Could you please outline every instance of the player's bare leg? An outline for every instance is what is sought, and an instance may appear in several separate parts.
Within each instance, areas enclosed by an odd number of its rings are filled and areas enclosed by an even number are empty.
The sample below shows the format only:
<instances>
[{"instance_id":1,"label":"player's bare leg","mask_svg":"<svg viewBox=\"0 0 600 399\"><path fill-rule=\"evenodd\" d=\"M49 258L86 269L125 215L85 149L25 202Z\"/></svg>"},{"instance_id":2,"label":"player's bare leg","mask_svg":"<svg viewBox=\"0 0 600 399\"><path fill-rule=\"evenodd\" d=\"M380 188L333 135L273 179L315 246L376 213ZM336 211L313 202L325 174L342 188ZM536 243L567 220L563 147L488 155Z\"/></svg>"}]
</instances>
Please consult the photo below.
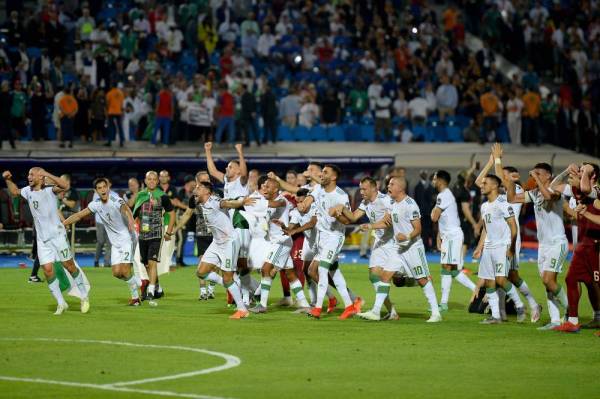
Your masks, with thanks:
<instances>
[{"instance_id":1,"label":"player's bare leg","mask_svg":"<svg viewBox=\"0 0 600 399\"><path fill-rule=\"evenodd\" d=\"M460 283L471 291L475 290L475 283L472 282L466 274L458 269L457 265L443 264L441 271L441 289L442 293L439 307L441 311L447 311L452 282L453 279Z\"/></svg>"},{"instance_id":2,"label":"player's bare leg","mask_svg":"<svg viewBox=\"0 0 600 399\"><path fill-rule=\"evenodd\" d=\"M129 302L129 306L138 306L141 304L138 291L141 286L141 280L133 273L132 264L130 263L120 263L122 264L113 265L112 270L113 276L127 283L130 291L131 299Z\"/></svg>"},{"instance_id":3,"label":"player's bare leg","mask_svg":"<svg viewBox=\"0 0 600 399\"><path fill-rule=\"evenodd\" d=\"M540 319L542 308L536 301L527 284L520 276L518 270L509 270L508 279L513 285L517 287L518 291L527 299L529 306L531 317L531 322L536 323Z\"/></svg>"}]
</instances>

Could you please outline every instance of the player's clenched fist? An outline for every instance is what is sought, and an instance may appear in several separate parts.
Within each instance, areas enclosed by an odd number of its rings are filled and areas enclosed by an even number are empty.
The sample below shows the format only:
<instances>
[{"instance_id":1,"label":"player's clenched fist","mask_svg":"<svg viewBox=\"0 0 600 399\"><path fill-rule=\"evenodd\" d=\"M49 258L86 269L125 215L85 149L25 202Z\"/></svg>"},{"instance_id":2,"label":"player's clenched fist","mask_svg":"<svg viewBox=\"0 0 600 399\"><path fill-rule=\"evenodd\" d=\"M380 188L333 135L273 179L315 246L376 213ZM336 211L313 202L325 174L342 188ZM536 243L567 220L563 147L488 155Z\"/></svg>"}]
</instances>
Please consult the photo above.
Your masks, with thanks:
<instances>
[{"instance_id":1,"label":"player's clenched fist","mask_svg":"<svg viewBox=\"0 0 600 399\"><path fill-rule=\"evenodd\" d=\"M4 171L2 174L3 179L8 180L9 180L13 177L12 176L11 172L7 170L8 171Z\"/></svg>"}]
</instances>

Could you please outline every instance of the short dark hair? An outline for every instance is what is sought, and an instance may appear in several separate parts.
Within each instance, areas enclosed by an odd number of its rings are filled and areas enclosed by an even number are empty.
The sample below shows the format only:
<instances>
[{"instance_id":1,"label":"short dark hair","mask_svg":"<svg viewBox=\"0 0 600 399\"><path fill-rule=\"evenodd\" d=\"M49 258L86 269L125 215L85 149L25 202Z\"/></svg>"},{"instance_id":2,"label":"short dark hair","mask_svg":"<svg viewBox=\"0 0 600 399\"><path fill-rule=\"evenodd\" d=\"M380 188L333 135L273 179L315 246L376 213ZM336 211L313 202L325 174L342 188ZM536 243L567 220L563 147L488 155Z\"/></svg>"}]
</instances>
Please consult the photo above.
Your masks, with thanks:
<instances>
[{"instance_id":1,"label":"short dark hair","mask_svg":"<svg viewBox=\"0 0 600 399\"><path fill-rule=\"evenodd\" d=\"M266 175L260 175L257 181L257 187L260 189L261 186L270 178Z\"/></svg>"},{"instance_id":2,"label":"short dark hair","mask_svg":"<svg viewBox=\"0 0 600 399\"><path fill-rule=\"evenodd\" d=\"M447 171L443 170L439 170L435 172L435 174L436 178L440 179L446 182L447 185L449 185L451 181L451 177L449 173Z\"/></svg>"},{"instance_id":3,"label":"short dark hair","mask_svg":"<svg viewBox=\"0 0 600 399\"><path fill-rule=\"evenodd\" d=\"M497 176L493 174L487 174L486 177L487 178L494 180L498 187L500 187L502 183L500 178Z\"/></svg>"},{"instance_id":4,"label":"short dark hair","mask_svg":"<svg viewBox=\"0 0 600 399\"><path fill-rule=\"evenodd\" d=\"M108 181L109 180L104 177L99 177L101 178L96 178L93 182L93 184L94 188L98 188L97 187L100 183L104 183L108 186L109 185Z\"/></svg>"},{"instance_id":5,"label":"short dark hair","mask_svg":"<svg viewBox=\"0 0 600 399\"><path fill-rule=\"evenodd\" d=\"M510 173L519 173L517 169L515 167L511 166L506 166L502 168L504 169L502 170L504 170Z\"/></svg>"},{"instance_id":6,"label":"short dark hair","mask_svg":"<svg viewBox=\"0 0 600 399\"><path fill-rule=\"evenodd\" d=\"M297 197L304 197L308 195L309 194L309 190L305 188L302 188L298 190L296 194Z\"/></svg>"},{"instance_id":7,"label":"short dark hair","mask_svg":"<svg viewBox=\"0 0 600 399\"><path fill-rule=\"evenodd\" d=\"M323 168L327 167L331 169L335 172L337 178L340 178L341 176L341 170L337 165L333 164L327 164L323 166Z\"/></svg>"},{"instance_id":8,"label":"short dark hair","mask_svg":"<svg viewBox=\"0 0 600 399\"><path fill-rule=\"evenodd\" d=\"M377 187L377 183L375 179L369 176L365 176L367 177L363 177L360 181L360 183L368 183L373 187Z\"/></svg>"},{"instance_id":9,"label":"short dark hair","mask_svg":"<svg viewBox=\"0 0 600 399\"><path fill-rule=\"evenodd\" d=\"M320 162L315 161L311 161L310 163L309 161L309 166L312 165L319 167L321 170L324 167L322 163Z\"/></svg>"},{"instance_id":10,"label":"short dark hair","mask_svg":"<svg viewBox=\"0 0 600 399\"><path fill-rule=\"evenodd\" d=\"M552 168L548 163L543 162L541 163L537 163L534 167L534 169L540 169L545 170L550 174L552 174L553 173Z\"/></svg>"},{"instance_id":11,"label":"short dark hair","mask_svg":"<svg viewBox=\"0 0 600 399\"><path fill-rule=\"evenodd\" d=\"M212 193L214 189L212 183L206 182L201 182L197 183L201 186L202 186L208 190Z\"/></svg>"},{"instance_id":12,"label":"short dark hair","mask_svg":"<svg viewBox=\"0 0 600 399\"><path fill-rule=\"evenodd\" d=\"M588 162L583 162L583 165L588 165L592 166L593 170L594 170L594 174L597 178L600 177L600 168L597 164Z\"/></svg>"},{"instance_id":13,"label":"short dark hair","mask_svg":"<svg viewBox=\"0 0 600 399\"><path fill-rule=\"evenodd\" d=\"M287 171L286 174L286 175L289 174L294 174L292 175L297 176L297 172L295 170L291 169Z\"/></svg>"}]
</instances>

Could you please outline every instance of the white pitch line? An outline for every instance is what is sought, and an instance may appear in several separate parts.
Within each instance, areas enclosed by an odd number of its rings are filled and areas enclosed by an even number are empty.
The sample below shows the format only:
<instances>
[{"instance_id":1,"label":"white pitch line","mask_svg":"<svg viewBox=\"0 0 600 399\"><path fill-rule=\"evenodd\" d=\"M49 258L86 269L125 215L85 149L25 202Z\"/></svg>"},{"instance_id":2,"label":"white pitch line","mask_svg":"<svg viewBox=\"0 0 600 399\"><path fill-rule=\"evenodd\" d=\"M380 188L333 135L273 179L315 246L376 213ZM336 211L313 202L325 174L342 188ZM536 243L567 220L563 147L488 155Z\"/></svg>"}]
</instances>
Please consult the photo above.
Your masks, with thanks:
<instances>
[{"instance_id":1,"label":"white pitch line","mask_svg":"<svg viewBox=\"0 0 600 399\"><path fill-rule=\"evenodd\" d=\"M176 397L196 399L228 399L228 398L205 395L201 395L188 393L183 393L167 391L149 390L120 387L116 387L109 385L99 385L87 383L70 382L66 381L49 380L36 378L25 378L5 376L0 376L0 380L9 381L34 383L49 384L73 387L84 388L97 389L109 391L138 393L149 394L159 396Z\"/></svg>"},{"instance_id":2,"label":"white pitch line","mask_svg":"<svg viewBox=\"0 0 600 399\"><path fill-rule=\"evenodd\" d=\"M35 378L24 378L8 376L0 376L0 380L29 382L81 387L124 392L130 392L145 393L163 396L172 396L196 399L226 399L219 397L186 393L179 393L175 392L126 388L125 386L177 379L213 373L214 372L226 370L240 365L241 361L238 357L224 353L189 347L146 344L139 344L119 341L101 340L75 339L49 338L0 338L3 341L28 341L61 342L86 343L112 345L158 349L166 349L184 351L206 354L222 358L227 362L220 366L183 373L132 381L127 381L104 384L94 384L52 380L48 380Z\"/></svg>"}]
</instances>

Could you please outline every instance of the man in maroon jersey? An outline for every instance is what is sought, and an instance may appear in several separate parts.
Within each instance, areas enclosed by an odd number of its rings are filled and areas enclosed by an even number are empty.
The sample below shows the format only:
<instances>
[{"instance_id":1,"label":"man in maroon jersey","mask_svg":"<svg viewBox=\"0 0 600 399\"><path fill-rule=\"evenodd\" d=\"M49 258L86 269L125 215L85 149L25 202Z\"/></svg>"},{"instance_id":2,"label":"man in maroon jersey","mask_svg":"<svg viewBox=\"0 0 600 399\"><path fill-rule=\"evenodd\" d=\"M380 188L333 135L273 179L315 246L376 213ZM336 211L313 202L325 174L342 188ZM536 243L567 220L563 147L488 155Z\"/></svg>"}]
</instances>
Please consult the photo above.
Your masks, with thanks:
<instances>
[{"instance_id":1,"label":"man in maroon jersey","mask_svg":"<svg viewBox=\"0 0 600 399\"><path fill-rule=\"evenodd\" d=\"M569 178L569 184L571 192L578 202L577 212L578 240L569 269L566 276L567 294L569 302L568 313L568 320L553 330L567 332L578 332L580 328L600 328L600 293L598 282L600 275L599 261L600 235L600 201L590 197L597 195L591 191L600 172L596 164L584 164L577 173L572 169ZM581 293L579 287L579 283L585 284L588 292L588 296L594 312L594 319L585 325L580 326L578 316L578 305ZM562 193L569 194L569 186Z\"/></svg>"}]
</instances>

